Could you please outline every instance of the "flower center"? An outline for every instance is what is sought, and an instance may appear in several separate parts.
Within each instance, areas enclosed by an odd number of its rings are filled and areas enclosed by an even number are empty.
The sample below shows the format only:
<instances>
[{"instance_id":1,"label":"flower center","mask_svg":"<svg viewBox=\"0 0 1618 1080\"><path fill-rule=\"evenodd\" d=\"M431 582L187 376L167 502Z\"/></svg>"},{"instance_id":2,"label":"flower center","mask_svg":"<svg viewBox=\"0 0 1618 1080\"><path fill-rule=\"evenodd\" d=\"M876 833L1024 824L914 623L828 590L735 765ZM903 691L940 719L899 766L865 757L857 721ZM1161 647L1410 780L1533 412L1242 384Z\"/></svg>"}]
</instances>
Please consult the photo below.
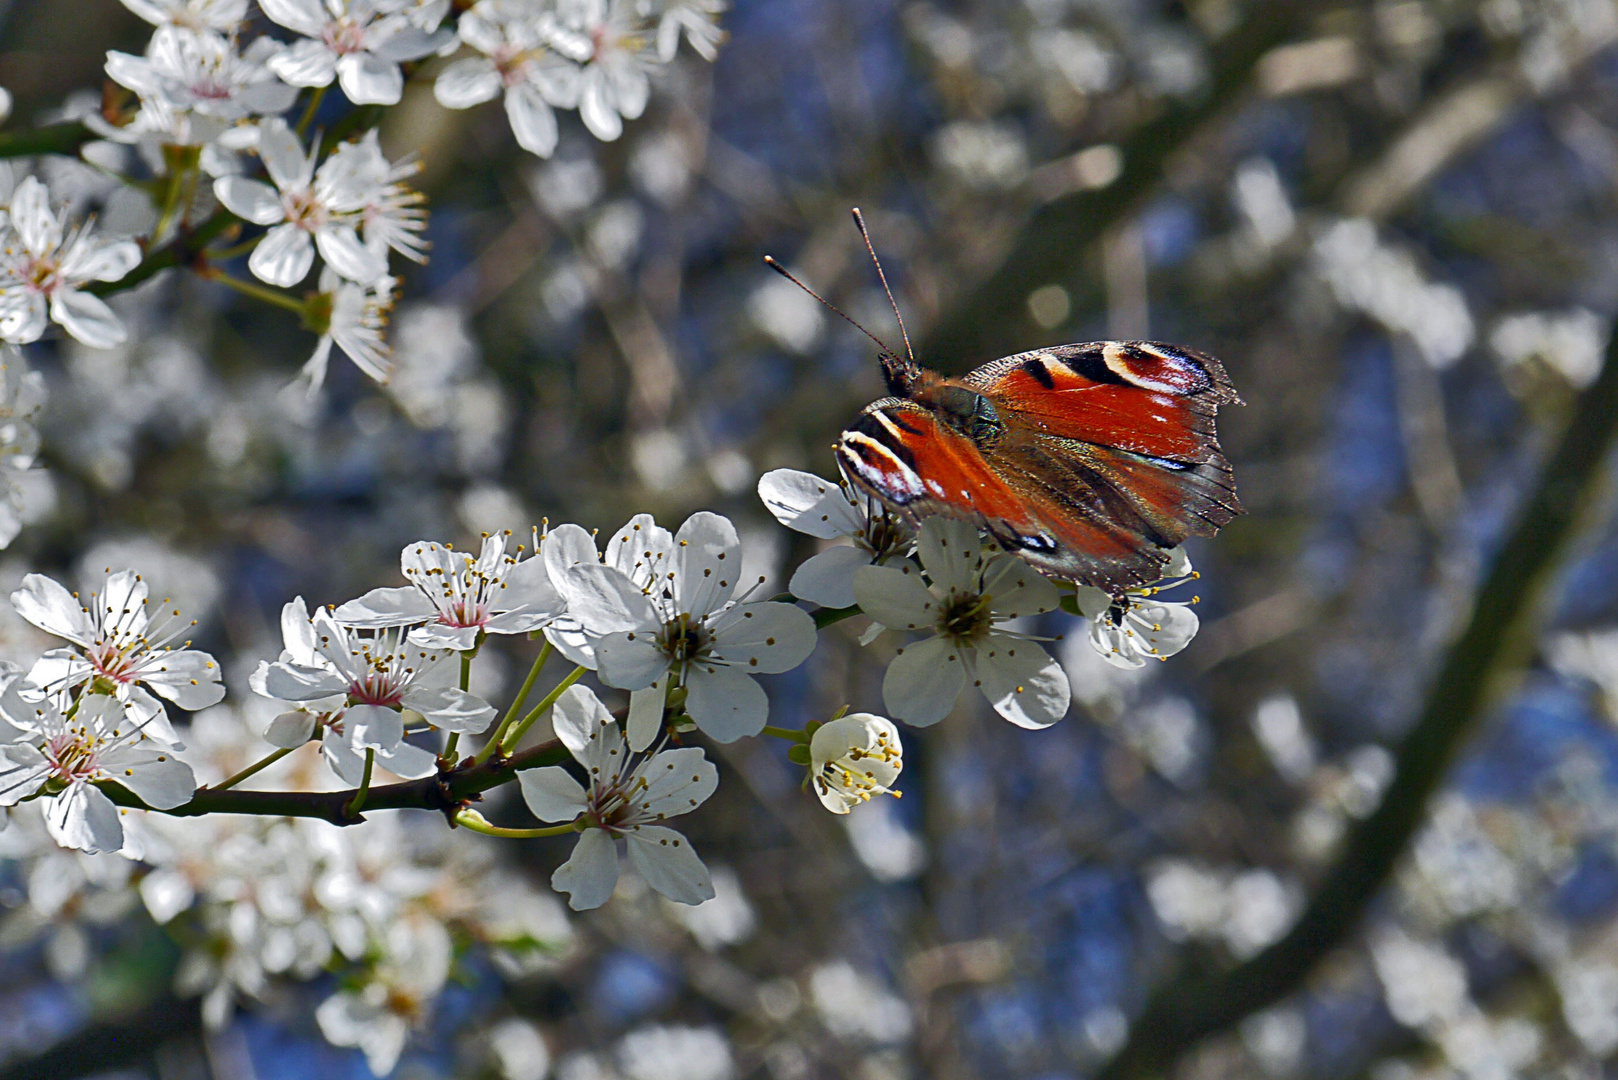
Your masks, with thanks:
<instances>
[{"instance_id":1,"label":"flower center","mask_svg":"<svg viewBox=\"0 0 1618 1080\"><path fill-rule=\"evenodd\" d=\"M60 286L59 265L55 259L44 257L33 257L24 262L23 277L30 287L43 294L50 295Z\"/></svg>"},{"instance_id":2,"label":"flower center","mask_svg":"<svg viewBox=\"0 0 1618 1080\"><path fill-rule=\"evenodd\" d=\"M992 626L992 616L989 597L980 594L952 595L943 607L938 624L940 634L961 643L973 643L987 634Z\"/></svg>"},{"instance_id":3,"label":"flower center","mask_svg":"<svg viewBox=\"0 0 1618 1080\"><path fill-rule=\"evenodd\" d=\"M345 17L326 26L322 32L322 40L331 50L341 55L354 53L364 50L365 28Z\"/></svg>"},{"instance_id":4,"label":"flower center","mask_svg":"<svg viewBox=\"0 0 1618 1080\"><path fill-rule=\"evenodd\" d=\"M49 763L52 777L66 783L88 780L94 776L98 770L96 759L96 746L89 743L79 734L64 733L50 737L43 749Z\"/></svg>"},{"instance_id":5,"label":"flower center","mask_svg":"<svg viewBox=\"0 0 1618 1080\"><path fill-rule=\"evenodd\" d=\"M138 674L129 652L105 639L97 642L87 650L87 658L91 665L99 675L117 684L126 685L135 682Z\"/></svg>"},{"instance_id":6,"label":"flower center","mask_svg":"<svg viewBox=\"0 0 1618 1080\"><path fill-rule=\"evenodd\" d=\"M325 207L312 189L302 189L284 195L282 201L283 207L288 221L307 231L314 232L324 225L327 216Z\"/></svg>"},{"instance_id":7,"label":"flower center","mask_svg":"<svg viewBox=\"0 0 1618 1080\"><path fill-rule=\"evenodd\" d=\"M446 625L459 628L472 627L482 627L487 621L489 617L488 605L474 598L462 597L451 602L448 607L440 610L439 621Z\"/></svg>"},{"instance_id":8,"label":"flower center","mask_svg":"<svg viewBox=\"0 0 1618 1080\"><path fill-rule=\"evenodd\" d=\"M402 699L402 688L400 681L392 671L386 669L379 664L377 668L367 673L362 680L350 685L349 696L351 704L363 704L390 707L400 706Z\"/></svg>"},{"instance_id":9,"label":"flower center","mask_svg":"<svg viewBox=\"0 0 1618 1080\"><path fill-rule=\"evenodd\" d=\"M661 636L662 647L671 660L678 661L695 659L703 655L712 642L703 624L692 622L688 616L680 616L666 624Z\"/></svg>"}]
</instances>

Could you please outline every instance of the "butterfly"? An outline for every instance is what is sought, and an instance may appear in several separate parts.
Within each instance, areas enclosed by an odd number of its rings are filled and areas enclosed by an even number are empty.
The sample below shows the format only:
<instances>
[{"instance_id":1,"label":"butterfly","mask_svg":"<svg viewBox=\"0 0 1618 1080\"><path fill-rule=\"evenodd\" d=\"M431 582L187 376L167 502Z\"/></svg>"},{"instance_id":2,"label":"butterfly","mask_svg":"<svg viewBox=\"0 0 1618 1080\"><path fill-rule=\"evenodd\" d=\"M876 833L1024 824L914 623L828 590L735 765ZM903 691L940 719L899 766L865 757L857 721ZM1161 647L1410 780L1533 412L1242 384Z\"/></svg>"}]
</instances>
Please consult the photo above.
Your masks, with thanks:
<instances>
[{"instance_id":1,"label":"butterfly","mask_svg":"<svg viewBox=\"0 0 1618 1080\"><path fill-rule=\"evenodd\" d=\"M913 525L936 513L976 522L1001 545L1048 575L1103 589L1114 596L1161 579L1173 548L1190 536L1210 536L1242 512L1231 466L1219 447L1215 423L1219 406L1242 403L1218 359L1195 349L1148 341L1101 341L1038 349L994 360L962 378L947 378L916 363L900 318L905 357L877 342L889 395L867 406L834 445L839 465L852 484ZM875 254L858 209L853 213L875 262Z\"/></svg>"}]
</instances>

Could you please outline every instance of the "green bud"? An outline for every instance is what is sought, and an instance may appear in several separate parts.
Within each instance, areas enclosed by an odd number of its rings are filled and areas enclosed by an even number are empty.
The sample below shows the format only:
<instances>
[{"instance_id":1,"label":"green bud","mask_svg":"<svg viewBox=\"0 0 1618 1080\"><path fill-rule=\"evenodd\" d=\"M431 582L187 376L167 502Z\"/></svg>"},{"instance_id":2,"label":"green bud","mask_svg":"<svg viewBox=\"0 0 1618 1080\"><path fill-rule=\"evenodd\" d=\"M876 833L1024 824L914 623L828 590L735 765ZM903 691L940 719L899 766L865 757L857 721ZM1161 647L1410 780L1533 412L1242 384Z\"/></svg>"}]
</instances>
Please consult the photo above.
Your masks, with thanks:
<instances>
[{"instance_id":1,"label":"green bud","mask_svg":"<svg viewBox=\"0 0 1618 1080\"><path fill-rule=\"evenodd\" d=\"M304 329L316 334L326 334L330 328L334 302L332 294L323 292L310 292L304 297L302 318Z\"/></svg>"},{"instance_id":2,"label":"green bud","mask_svg":"<svg viewBox=\"0 0 1618 1080\"><path fill-rule=\"evenodd\" d=\"M1067 594L1060 597L1059 604L1061 610L1075 616L1083 617L1083 613L1079 608L1077 602L1076 595L1072 594Z\"/></svg>"},{"instance_id":3,"label":"green bud","mask_svg":"<svg viewBox=\"0 0 1618 1080\"><path fill-rule=\"evenodd\" d=\"M665 703L667 708L672 710L683 706L688 696L688 689L683 686L674 686L668 690Z\"/></svg>"},{"instance_id":4,"label":"green bud","mask_svg":"<svg viewBox=\"0 0 1618 1080\"><path fill-rule=\"evenodd\" d=\"M799 743L789 747L788 754L789 760L796 764L804 766L810 765L812 760L810 749L807 745Z\"/></svg>"},{"instance_id":5,"label":"green bud","mask_svg":"<svg viewBox=\"0 0 1618 1080\"><path fill-rule=\"evenodd\" d=\"M118 688L116 683L103 675L98 675L93 678L88 693L108 696L116 696Z\"/></svg>"}]
</instances>

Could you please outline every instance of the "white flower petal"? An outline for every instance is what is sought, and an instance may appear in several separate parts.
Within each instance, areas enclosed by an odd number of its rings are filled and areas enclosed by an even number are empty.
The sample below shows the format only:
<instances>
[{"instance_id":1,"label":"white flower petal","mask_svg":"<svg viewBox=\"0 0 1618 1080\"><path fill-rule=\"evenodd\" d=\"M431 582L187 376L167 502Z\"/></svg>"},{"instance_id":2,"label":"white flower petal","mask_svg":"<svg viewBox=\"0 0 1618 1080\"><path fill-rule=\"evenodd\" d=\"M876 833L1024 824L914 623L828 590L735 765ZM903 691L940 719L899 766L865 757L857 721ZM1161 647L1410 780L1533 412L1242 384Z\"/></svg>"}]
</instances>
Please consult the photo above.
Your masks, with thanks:
<instances>
[{"instance_id":1,"label":"white flower petal","mask_svg":"<svg viewBox=\"0 0 1618 1080\"><path fill-rule=\"evenodd\" d=\"M401 742L390 751L377 750L375 761L376 766L387 770L404 779L415 779L432 774L437 771L437 754L405 742Z\"/></svg>"},{"instance_id":2,"label":"white flower petal","mask_svg":"<svg viewBox=\"0 0 1618 1080\"><path fill-rule=\"evenodd\" d=\"M444 650L463 652L469 651L475 647L479 631L478 626L460 627L452 627L442 623L433 622L412 630L409 635L409 641L413 644L425 649L436 651Z\"/></svg>"},{"instance_id":3,"label":"white flower petal","mask_svg":"<svg viewBox=\"0 0 1618 1080\"><path fill-rule=\"evenodd\" d=\"M195 711L215 705L224 698L226 691L217 661L209 654L199 650L182 649L155 653L156 664L149 662L141 668L140 680L150 686L154 692L188 711Z\"/></svg>"},{"instance_id":4,"label":"white flower petal","mask_svg":"<svg viewBox=\"0 0 1618 1080\"><path fill-rule=\"evenodd\" d=\"M569 750L577 760L589 767L601 765L599 756L602 752L600 737L607 728L616 729L616 723L610 713L590 689L582 686L575 685L566 689L558 698L552 711L552 727L557 737Z\"/></svg>"},{"instance_id":5,"label":"white flower petal","mask_svg":"<svg viewBox=\"0 0 1618 1080\"><path fill-rule=\"evenodd\" d=\"M278 715L265 730L263 737L270 745L285 749L297 749L315 736L315 714L306 710L293 710Z\"/></svg>"},{"instance_id":6,"label":"white flower petal","mask_svg":"<svg viewBox=\"0 0 1618 1080\"><path fill-rule=\"evenodd\" d=\"M345 95L356 105L364 104L395 105L402 98L403 78L398 62L384 59L368 52L346 54L337 60L336 67L338 80Z\"/></svg>"},{"instance_id":7,"label":"white flower petal","mask_svg":"<svg viewBox=\"0 0 1618 1080\"><path fill-rule=\"evenodd\" d=\"M313 156L305 152L299 138L280 117L271 117L260 123L257 147L266 169L277 188L283 192L306 188L309 184L313 174Z\"/></svg>"},{"instance_id":8,"label":"white flower petal","mask_svg":"<svg viewBox=\"0 0 1618 1080\"><path fill-rule=\"evenodd\" d=\"M674 537L668 530L657 525L651 514L638 514L633 517L608 541L601 558L606 565L618 569L639 587L647 588L657 576L660 586L673 565Z\"/></svg>"},{"instance_id":9,"label":"white flower petal","mask_svg":"<svg viewBox=\"0 0 1618 1080\"><path fill-rule=\"evenodd\" d=\"M89 784L75 783L48 804L44 815L48 831L54 840L63 846L93 853L115 852L123 846L123 832L116 807L104 793Z\"/></svg>"},{"instance_id":10,"label":"white flower petal","mask_svg":"<svg viewBox=\"0 0 1618 1080\"><path fill-rule=\"evenodd\" d=\"M722 516L704 510L690 516L682 525L675 538L673 596L677 610L696 619L704 618L730 600L735 590L741 568L741 545L734 523Z\"/></svg>"},{"instance_id":11,"label":"white flower petal","mask_svg":"<svg viewBox=\"0 0 1618 1080\"><path fill-rule=\"evenodd\" d=\"M705 802L718 788L718 771L714 764L707 760L702 748L682 747L660 752L644 765L641 775L647 782L644 790L633 797L634 806L643 816L660 819L678 816L692 811Z\"/></svg>"},{"instance_id":12,"label":"white flower petal","mask_svg":"<svg viewBox=\"0 0 1618 1080\"><path fill-rule=\"evenodd\" d=\"M883 681L883 695L888 714L915 726L926 726L942 720L952 709L968 677L959 648L947 639L933 637L907 646L889 665Z\"/></svg>"},{"instance_id":13,"label":"white flower petal","mask_svg":"<svg viewBox=\"0 0 1618 1080\"><path fill-rule=\"evenodd\" d=\"M984 552L977 525L936 515L924 521L918 531L917 550L920 559L934 585L944 592L978 592L980 560Z\"/></svg>"},{"instance_id":14,"label":"white flower petal","mask_svg":"<svg viewBox=\"0 0 1618 1080\"><path fill-rule=\"evenodd\" d=\"M363 243L352 226L333 224L320 228L313 238L321 256L339 275L359 284L370 284L387 273L386 253L372 250Z\"/></svg>"},{"instance_id":15,"label":"white flower petal","mask_svg":"<svg viewBox=\"0 0 1618 1080\"><path fill-rule=\"evenodd\" d=\"M724 666L695 663L688 667L684 680L688 691L686 711L701 730L717 741L725 743L760 734L765 724L768 713L768 698L755 680L738 669Z\"/></svg>"},{"instance_id":16,"label":"white flower petal","mask_svg":"<svg viewBox=\"0 0 1618 1080\"><path fill-rule=\"evenodd\" d=\"M637 690L648 687L669 668L669 657L649 633L629 631L606 635L595 640L594 651L598 674L604 684L618 689Z\"/></svg>"},{"instance_id":17,"label":"white flower petal","mask_svg":"<svg viewBox=\"0 0 1618 1080\"><path fill-rule=\"evenodd\" d=\"M338 606L333 613L333 618L344 626L367 629L378 629L422 623L437 618L438 609L420 590L412 586L374 589L360 597Z\"/></svg>"},{"instance_id":18,"label":"white flower petal","mask_svg":"<svg viewBox=\"0 0 1618 1080\"><path fill-rule=\"evenodd\" d=\"M688 905L696 905L715 897L710 874L685 837L675 830L660 826L639 826L625 834L628 855L632 865L649 886L669 899Z\"/></svg>"},{"instance_id":19,"label":"white flower petal","mask_svg":"<svg viewBox=\"0 0 1618 1080\"><path fill-rule=\"evenodd\" d=\"M262 694L277 700L293 702L312 701L347 692L348 682L338 673L324 666L318 667L282 662L269 664L264 674Z\"/></svg>"},{"instance_id":20,"label":"white flower petal","mask_svg":"<svg viewBox=\"0 0 1618 1080\"><path fill-rule=\"evenodd\" d=\"M504 107L515 138L521 148L542 158L549 157L557 145L559 132L557 120L551 107L539 89L529 82L522 82L507 88L504 97Z\"/></svg>"},{"instance_id":21,"label":"white flower petal","mask_svg":"<svg viewBox=\"0 0 1618 1080\"><path fill-rule=\"evenodd\" d=\"M766 601L739 605L722 614L712 625L713 656L753 673L779 673L791 670L805 661L814 650L817 642L817 632L813 618L799 608L787 603Z\"/></svg>"},{"instance_id":22,"label":"white flower petal","mask_svg":"<svg viewBox=\"0 0 1618 1080\"><path fill-rule=\"evenodd\" d=\"M642 589L620 571L593 561L577 565L559 576L553 570L552 579L566 599L568 612L589 634L603 635L654 628L658 623L655 611Z\"/></svg>"},{"instance_id":23,"label":"white flower petal","mask_svg":"<svg viewBox=\"0 0 1618 1080\"><path fill-rule=\"evenodd\" d=\"M320 0L260 0L259 6L270 19L283 26L307 37L319 38L327 25L327 14Z\"/></svg>"},{"instance_id":24,"label":"white flower petal","mask_svg":"<svg viewBox=\"0 0 1618 1080\"><path fill-rule=\"evenodd\" d=\"M791 577L788 588L794 596L828 608L844 608L858 603L853 585L856 572L862 567L870 564L871 554L864 548L850 544L839 544L818 553L801 564Z\"/></svg>"},{"instance_id":25,"label":"white flower petal","mask_svg":"<svg viewBox=\"0 0 1618 1080\"><path fill-rule=\"evenodd\" d=\"M272 228L249 256L249 269L259 279L271 285L288 288L298 284L306 278L314 260L314 245L308 233L294 224L287 223Z\"/></svg>"},{"instance_id":26,"label":"white flower petal","mask_svg":"<svg viewBox=\"0 0 1618 1080\"><path fill-rule=\"evenodd\" d=\"M63 287L56 290L50 301L50 317L83 345L99 349L110 349L126 340L127 332L121 321L109 306L97 296L71 288Z\"/></svg>"},{"instance_id":27,"label":"white flower petal","mask_svg":"<svg viewBox=\"0 0 1618 1080\"><path fill-rule=\"evenodd\" d=\"M666 672L648 687L631 692L626 726L628 744L631 750L638 753L648 748L662 732L667 690L670 681Z\"/></svg>"},{"instance_id":28,"label":"white flower petal","mask_svg":"<svg viewBox=\"0 0 1618 1080\"><path fill-rule=\"evenodd\" d=\"M19 589L11 593L11 601L16 611L26 620L46 632L86 647L92 645L96 635L95 626L83 604L58 582L39 574L30 573L23 578Z\"/></svg>"},{"instance_id":29,"label":"white flower petal","mask_svg":"<svg viewBox=\"0 0 1618 1080\"><path fill-rule=\"evenodd\" d=\"M974 651L968 662L969 670L985 696L1001 716L1020 727L1038 729L1050 726L1065 716L1070 703L1070 686L1064 669L1036 643L996 631Z\"/></svg>"},{"instance_id":30,"label":"white flower petal","mask_svg":"<svg viewBox=\"0 0 1618 1080\"><path fill-rule=\"evenodd\" d=\"M1054 610L1060 602L1060 593L1054 585L1023 560L1013 555L1003 555L994 559L984 571L982 592L991 597L991 609L997 617L1019 617Z\"/></svg>"},{"instance_id":31,"label":"white flower petal","mask_svg":"<svg viewBox=\"0 0 1618 1080\"><path fill-rule=\"evenodd\" d=\"M343 721L351 743L357 749L393 750L403 738L403 721L400 712L395 709L377 705L361 704L349 707L344 714Z\"/></svg>"},{"instance_id":32,"label":"white flower petal","mask_svg":"<svg viewBox=\"0 0 1618 1080\"><path fill-rule=\"evenodd\" d=\"M618 112L609 101L600 78L588 77L597 73L591 72L587 76L582 88L579 105L580 116L591 133L597 138L605 142L615 141L621 134L623 126Z\"/></svg>"},{"instance_id":33,"label":"white flower petal","mask_svg":"<svg viewBox=\"0 0 1618 1080\"><path fill-rule=\"evenodd\" d=\"M298 42L271 59L267 65L272 72L287 84L297 87L320 87L329 85L337 75L338 56L331 49L319 41L306 39Z\"/></svg>"},{"instance_id":34,"label":"white flower petal","mask_svg":"<svg viewBox=\"0 0 1618 1080\"><path fill-rule=\"evenodd\" d=\"M421 713L432 726L448 731L475 734L485 731L496 715L496 710L480 697L453 686L435 687L418 686L413 682L402 694L402 706Z\"/></svg>"},{"instance_id":35,"label":"white flower petal","mask_svg":"<svg viewBox=\"0 0 1618 1080\"><path fill-rule=\"evenodd\" d=\"M131 749L106 755L104 765L109 777L130 790L150 806L161 810L174 808L190 800L196 791L196 782L191 768L171 753Z\"/></svg>"},{"instance_id":36,"label":"white flower petal","mask_svg":"<svg viewBox=\"0 0 1618 1080\"><path fill-rule=\"evenodd\" d=\"M37 255L43 255L53 251L62 244L63 234L61 222L51 209L48 189L37 177L27 176L19 183L12 194L10 209L11 225L26 250Z\"/></svg>"},{"instance_id":37,"label":"white flower petal","mask_svg":"<svg viewBox=\"0 0 1618 1080\"><path fill-rule=\"evenodd\" d=\"M853 590L862 611L880 624L895 629L923 629L935 624L939 616L937 599L922 581L920 573L910 563L899 566L867 566L856 570L853 581Z\"/></svg>"},{"instance_id":38,"label":"white flower petal","mask_svg":"<svg viewBox=\"0 0 1618 1080\"><path fill-rule=\"evenodd\" d=\"M571 821L587 809L587 793L577 780L562 767L549 766L541 768L524 770L517 775L524 800L531 812L540 820L548 822Z\"/></svg>"},{"instance_id":39,"label":"white flower petal","mask_svg":"<svg viewBox=\"0 0 1618 1080\"><path fill-rule=\"evenodd\" d=\"M862 532L863 522L854 506L837 483L800 470L782 468L765 473L758 481L757 489L760 499L781 524L797 531L823 540Z\"/></svg>"},{"instance_id":40,"label":"white flower petal","mask_svg":"<svg viewBox=\"0 0 1618 1080\"><path fill-rule=\"evenodd\" d=\"M552 876L551 883L555 890L570 894L569 907L578 912L599 907L610 898L617 881L619 870L615 841L604 830L591 828L582 834L570 857Z\"/></svg>"},{"instance_id":41,"label":"white flower petal","mask_svg":"<svg viewBox=\"0 0 1618 1080\"><path fill-rule=\"evenodd\" d=\"M222 176L214 182L214 195L228 210L247 221L259 225L269 225L284 221L286 216L279 193L269 185L239 176Z\"/></svg>"}]
</instances>

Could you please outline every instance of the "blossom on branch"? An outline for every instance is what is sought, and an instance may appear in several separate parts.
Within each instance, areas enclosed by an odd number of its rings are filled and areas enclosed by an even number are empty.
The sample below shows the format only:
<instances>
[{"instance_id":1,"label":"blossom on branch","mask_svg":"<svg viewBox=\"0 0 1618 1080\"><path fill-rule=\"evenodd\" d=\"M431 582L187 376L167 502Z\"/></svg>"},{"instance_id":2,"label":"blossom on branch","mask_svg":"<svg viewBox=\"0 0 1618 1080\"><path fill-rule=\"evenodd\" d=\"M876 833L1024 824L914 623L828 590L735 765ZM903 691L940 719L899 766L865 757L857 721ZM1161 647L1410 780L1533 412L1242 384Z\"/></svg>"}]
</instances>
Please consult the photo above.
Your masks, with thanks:
<instances>
[{"instance_id":1,"label":"blossom on branch","mask_svg":"<svg viewBox=\"0 0 1618 1080\"><path fill-rule=\"evenodd\" d=\"M666 530L641 529L608 547L612 563L599 562L587 534L555 532L547 540L546 555L555 582L591 643L599 675L607 685L632 691L667 683L662 677L670 674L688 691L683 707L698 727L721 743L760 733L768 715L768 699L753 675L789 671L807 659L817 643L814 622L804 611L790 604L738 597L741 545L733 523L719 515L701 511L687 519L668 547ZM635 732L636 749L645 745L645 735Z\"/></svg>"},{"instance_id":2,"label":"blossom on branch","mask_svg":"<svg viewBox=\"0 0 1618 1080\"><path fill-rule=\"evenodd\" d=\"M382 937L382 955L359 988L339 990L316 1009L316 1020L324 1036L334 1045L359 1047L374 1075L381 1077L392 1072L413 1028L425 1023L434 1002L448 978L453 958L453 943L442 924L430 918L422 917L394 922Z\"/></svg>"},{"instance_id":3,"label":"blossom on branch","mask_svg":"<svg viewBox=\"0 0 1618 1080\"><path fill-rule=\"evenodd\" d=\"M935 723L947 715L969 679L1003 718L1024 728L1044 728L1062 718L1070 704L1070 686L1061 666L1032 638L1003 628L1006 621L1056 609L1060 598L1055 587L1017 556L986 551L975 525L941 517L924 520L918 534L917 551L922 567L864 566L855 575L854 590L861 609L877 623L889 629L927 632L931 636L901 649L885 674L883 692L887 710L895 717L920 726Z\"/></svg>"},{"instance_id":4,"label":"blossom on branch","mask_svg":"<svg viewBox=\"0 0 1618 1080\"><path fill-rule=\"evenodd\" d=\"M458 21L459 38L482 54L457 60L442 71L433 86L436 99L448 109L466 109L503 95L504 108L518 144L535 155L547 158L556 148L559 128L552 108L572 108L578 104L581 80L578 66L553 51L554 20L536 5L518 0L481 0Z\"/></svg>"},{"instance_id":5,"label":"blossom on branch","mask_svg":"<svg viewBox=\"0 0 1618 1080\"><path fill-rule=\"evenodd\" d=\"M190 767L176 758L174 748L147 738L142 722L111 694L83 693L66 715L60 706L64 696L28 702L19 693L20 670L9 664L0 677L9 685L0 702L0 791L0 806L12 806L33 795L50 799L44 818L51 836L61 845L90 852L114 852L124 846L124 832L116 805L96 784L115 781L156 809L170 809L189 801L197 787Z\"/></svg>"},{"instance_id":6,"label":"blossom on branch","mask_svg":"<svg viewBox=\"0 0 1618 1080\"><path fill-rule=\"evenodd\" d=\"M650 94L649 68L654 41L637 13L633 0L560 0L558 16L563 29L558 47L582 63L578 104L580 117L592 134L603 141L613 141L622 134L624 119L636 119L643 113Z\"/></svg>"},{"instance_id":7,"label":"blossom on branch","mask_svg":"<svg viewBox=\"0 0 1618 1080\"><path fill-rule=\"evenodd\" d=\"M847 482L832 482L807 472L782 468L763 474L758 483L758 494L768 510L786 527L822 540L850 539L853 543L830 546L805 561L795 570L788 587L794 596L831 608L843 608L854 604L853 578L858 568L873 564L880 565L907 554L913 545L913 532L874 498L855 492Z\"/></svg>"},{"instance_id":8,"label":"blossom on branch","mask_svg":"<svg viewBox=\"0 0 1618 1080\"><path fill-rule=\"evenodd\" d=\"M551 583L543 558L521 559L505 550L509 533L486 536L478 557L425 540L406 546L401 553L401 570L411 586L375 589L336 608L335 620L353 628L374 629L412 626L408 641L425 649L466 651L474 648L481 633L516 634L543 629L564 611L564 599Z\"/></svg>"},{"instance_id":9,"label":"blossom on branch","mask_svg":"<svg viewBox=\"0 0 1618 1080\"><path fill-rule=\"evenodd\" d=\"M367 376L380 383L387 382L393 371L392 353L383 333L394 304L395 278L384 276L369 285L359 285L343 279L327 266L320 276L321 291L305 303L308 321L321 332L315 349L301 370L300 378L308 380L308 394L316 394L324 384L334 344Z\"/></svg>"},{"instance_id":10,"label":"blossom on branch","mask_svg":"<svg viewBox=\"0 0 1618 1080\"><path fill-rule=\"evenodd\" d=\"M837 718L816 728L810 739L810 781L823 805L833 813L845 814L874 795L898 794L892 790L902 769L902 745L897 727L888 719L868 713L854 713Z\"/></svg>"},{"instance_id":11,"label":"blossom on branch","mask_svg":"<svg viewBox=\"0 0 1618 1080\"><path fill-rule=\"evenodd\" d=\"M441 4L406 12L410 5L399 0L277 0L259 0L264 13L273 21L305 37L273 60L270 66L287 83L301 87L326 87L336 80L352 103L390 105L400 102L404 83L399 63L428 56L453 39L450 31L435 29L448 5ZM423 26L420 9L436 13Z\"/></svg>"},{"instance_id":12,"label":"blossom on branch","mask_svg":"<svg viewBox=\"0 0 1618 1080\"><path fill-rule=\"evenodd\" d=\"M1140 668L1150 660L1165 660L1183 650L1198 632L1200 621L1193 608L1197 598L1186 601L1170 601L1157 598L1160 592L1195 579L1196 575L1183 548L1174 548L1164 578L1154 585L1130 589L1120 597L1114 597L1102 590L1088 586L1078 586L1075 599L1080 611L1089 621L1089 639L1096 650L1108 663L1121 668Z\"/></svg>"},{"instance_id":13,"label":"blossom on branch","mask_svg":"<svg viewBox=\"0 0 1618 1080\"><path fill-rule=\"evenodd\" d=\"M224 33L234 30L246 19L248 12L248 0L122 0L124 6L145 21L159 27L170 25L193 30L211 30Z\"/></svg>"},{"instance_id":14,"label":"blossom on branch","mask_svg":"<svg viewBox=\"0 0 1618 1080\"><path fill-rule=\"evenodd\" d=\"M9 212L0 219L0 340L22 345L39 339L47 327L47 316L80 342L93 348L109 348L123 342L127 335L122 322L103 300L82 289L92 281L117 281L140 263L140 249L133 241L98 239L88 221L68 229L61 215L51 209L49 191L41 181L29 175L10 193ZM0 196L9 184L10 173L0 166Z\"/></svg>"},{"instance_id":15,"label":"blossom on branch","mask_svg":"<svg viewBox=\"0 0 1618 1080\"><path fill-rule=\"evenodd\" d=\"M267 64L283 47L270 38L259 38L241 53L232 39L210 29L161 24L150 40L143 56L109 50L106 62L107 77L138 94L142 110L126 128L106 131L107 136L124 142L142 136L160 136L163 142L194 147L219 139L229 126L250 117L276 114L292 106L298 91L280 80Z\"/></svg>"},{"instance_id":16,"label":"blossom on branch","mask_svg":"<svg viewBox=\"0 0 1618 1080\"><path fill-rule=\"evenodd\" d=\"M78 647L51 649L35 662L27 681L41 695L71 695L87 687L93 693L111 694L129 706L147 736L170 745L177 742L162 705L149 690L190 712L217 704L226 695L218 664L211 654L190 648L188 640L176 648L172 643L196 624L183 618L166 598L155 616L149 612L149 586L131 569L107 575L103 587L90 593L88 605L52 578L29 573L10 599L17 612L31 624Z\"/></svg>"},{"instance_id":17,"label":"blossom on branch","mask_svg":"<svg viewBox=\"0 0 1618 1080\"><path fill-rule=\"evenodd\" d=\"M552 885L570 896L569 906L578 911L598 907L610 897L619 875L618 840L624 841L630 863L652 888L673 900L696 905L715 896L709 872L683 835L658 823L695 809L717 789L717 770L698 747L666 749L647 755L630 752L615 720L591 691L575 685L562 693L553 710L553 726L558 737L586 772L588 788L563 767L551 766L520 772L519 780L524 800L538 819L553 822L577 821L583 832L570 858L553 874Z\"/></svg>"}]
</instances>

